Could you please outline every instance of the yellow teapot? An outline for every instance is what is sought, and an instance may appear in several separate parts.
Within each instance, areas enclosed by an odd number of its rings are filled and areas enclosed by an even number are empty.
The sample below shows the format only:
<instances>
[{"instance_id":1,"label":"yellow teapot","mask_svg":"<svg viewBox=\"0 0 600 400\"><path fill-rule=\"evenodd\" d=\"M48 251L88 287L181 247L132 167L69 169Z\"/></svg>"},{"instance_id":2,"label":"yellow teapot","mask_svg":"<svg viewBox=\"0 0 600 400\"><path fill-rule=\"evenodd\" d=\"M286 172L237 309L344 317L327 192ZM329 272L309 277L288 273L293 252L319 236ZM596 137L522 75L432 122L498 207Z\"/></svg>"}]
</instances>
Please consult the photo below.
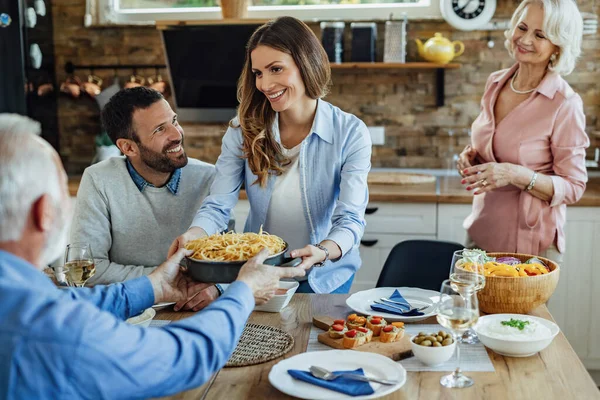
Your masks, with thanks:
<instances>
[{"instance_id":1,"label":"yellow teapot","mask_svg":"<svg viewBox=\"0 0 600 400\"><path fill-rule=\"evenodd\" d=\"M455 41L451 42L440 33L435 33L433 37L428 40L423 44L419 39L415 39L418 46L419 55L426 60L432 62L440 64L446 64L453 60L453 58L460 56L464 51L464 44L460 41ZM454 50L458 44L458 51Z\"/></svg>"}]
</instances>

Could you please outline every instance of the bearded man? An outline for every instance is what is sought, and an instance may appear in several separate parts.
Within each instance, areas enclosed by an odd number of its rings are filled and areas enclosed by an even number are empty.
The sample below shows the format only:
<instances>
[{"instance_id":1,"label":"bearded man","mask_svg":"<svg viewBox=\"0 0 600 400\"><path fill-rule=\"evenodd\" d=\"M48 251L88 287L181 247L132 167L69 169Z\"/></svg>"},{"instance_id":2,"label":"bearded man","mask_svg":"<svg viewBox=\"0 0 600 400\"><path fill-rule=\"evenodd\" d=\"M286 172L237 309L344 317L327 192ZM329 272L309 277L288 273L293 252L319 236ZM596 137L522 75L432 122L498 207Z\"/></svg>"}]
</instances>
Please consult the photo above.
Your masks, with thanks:
<instances>
[{"instance_id":1,"label":"bearded man","mask_svg":"<svg viewBox=\"0 0 600 400\"><path fill-rule=\"evenodd\" d=\"M113 96L102 111L102 121L107 133L124 155L106 160L87 168L83 174L79 188L70 238L70 242L85 242L91 245L96 264L96 274L88 281L88 285L105 284L120 282L150 274L163 261L170 244L181 232L186 230L209 190L215 175L215 169L213 165L187 157L183 147L184 132L169 104L159 92L144 87L122 90ZM206 286L186 302L178 302L174 309L200 310L221 294L223 289L216 285Z\"/></svg>"}]
</instances>

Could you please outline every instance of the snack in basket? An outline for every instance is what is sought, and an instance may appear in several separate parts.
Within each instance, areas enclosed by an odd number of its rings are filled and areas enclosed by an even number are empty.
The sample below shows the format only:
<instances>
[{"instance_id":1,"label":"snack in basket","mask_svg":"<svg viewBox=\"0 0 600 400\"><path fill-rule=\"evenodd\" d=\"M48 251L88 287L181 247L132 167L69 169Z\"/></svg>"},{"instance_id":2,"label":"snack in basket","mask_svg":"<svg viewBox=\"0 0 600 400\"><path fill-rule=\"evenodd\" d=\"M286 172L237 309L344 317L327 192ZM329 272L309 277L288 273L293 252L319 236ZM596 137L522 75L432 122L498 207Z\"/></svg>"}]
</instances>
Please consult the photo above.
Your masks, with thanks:
<instances>
[{"instance_id":1,"label":"snack in basket","mask_svg":"<svg viewBox=\"0 0 600 400\"><path fill-rule=\"evenodd\" d=\"M382 318L384 317L378 316L371 316L367 317L366 327L371 330L373 331L373 335L375 336L379 336L382 328L386 326L387 324L386 320Z\"/></svg>"},{"instance_id":2,"label":"snack in basket","mask_svg":"<svg viewBox=\"0 0 600 400\"><path fill-rule=\"evenodd\" d=\"M237 233L231 232L220 234L215 234L190 241L185 246L186 249L193 250L192 259L208 261L246 261L253 257L266 247L269 251L270 255L278 254L285 250L286 244L281 238L263 231L261 226L259 233L250 232L244 233Z\"/></svg>"},{"instance_id":3,"label":"snack in basket","mask_svg":"<svg viewBox=\"0 0 600 400\"><path fill-rule=\"evenodd\" d=\"M484 260L484 273L485 277L524 277L542 275L549 273L550 269L543 261L536 257L531 258L524 262L515 257L507 256L495 258L487 256L486 252L482 250L474 249L468 254L477 255ZM458 266L468 271L475 271L476 265L469 256L466 256L457 262Z\"/></svg>"},{"instance_id":4,"label":"snack in basket","mask_svg":"<svg viewBox=\"0 0 600 400\"><path fill-rule=\"evenodd\" d=\"M345 321L343 320L335 320L334 322L331 326L328 332L330 337L334 339L336 339L343 338L345 333L349 330L347 328L345 325Z\"/></svg>"},{"instance_id":5,"label":"snack in basket","mask_svg":"<svg viewBox=\"0 0 600 400\"><path fill-rule=\"evenodd\" d=\"M394 323L387 325L381 329L380 338L380 342L385 343L389 343L394 342L399 340L403 337L404 333L404 322L394 322Z\"/></svg>"},{"instance_id":6,"label":"snack in basket","mask_svg":"<svg viewBox=\"0 0 600 400\"><path fill-rule=\"evenodd\" d=\"M347 325L349 329L356 329L356 328L365 326L366 322L367 321L365 317L359 316L356 314L350 314L348 317L347 321Z\"/></svg>"}]
</instances>

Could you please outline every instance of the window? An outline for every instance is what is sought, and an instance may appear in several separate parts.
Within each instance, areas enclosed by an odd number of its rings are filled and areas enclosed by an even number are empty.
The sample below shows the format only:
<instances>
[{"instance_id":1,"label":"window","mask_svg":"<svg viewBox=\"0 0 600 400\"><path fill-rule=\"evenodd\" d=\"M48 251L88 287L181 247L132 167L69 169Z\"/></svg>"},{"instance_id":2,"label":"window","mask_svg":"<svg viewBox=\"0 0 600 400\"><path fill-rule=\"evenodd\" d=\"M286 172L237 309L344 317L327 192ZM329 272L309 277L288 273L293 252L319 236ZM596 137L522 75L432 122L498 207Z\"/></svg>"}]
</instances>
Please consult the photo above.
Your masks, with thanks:
<instances>
[{"instance_id":1,"label":"window","mask_svg":"<svg viewBox=\"0 0 600 400\"><path fill-rule=\"evenodd\" d=\"M254 19L269 19L284 15L288 15L305 20L325 20L329 19L364 20L387 19L392 13L397 19L405 12L409 18L441 18L439 0L250 0L247 18ZM94 22L100 24L112 24L151 23L162 20L183 20L222 19L218 0L97 0L98 9L97 16L93 18ZM94 0L88 0L89 4Z\"/></svg>"}]
</instances>

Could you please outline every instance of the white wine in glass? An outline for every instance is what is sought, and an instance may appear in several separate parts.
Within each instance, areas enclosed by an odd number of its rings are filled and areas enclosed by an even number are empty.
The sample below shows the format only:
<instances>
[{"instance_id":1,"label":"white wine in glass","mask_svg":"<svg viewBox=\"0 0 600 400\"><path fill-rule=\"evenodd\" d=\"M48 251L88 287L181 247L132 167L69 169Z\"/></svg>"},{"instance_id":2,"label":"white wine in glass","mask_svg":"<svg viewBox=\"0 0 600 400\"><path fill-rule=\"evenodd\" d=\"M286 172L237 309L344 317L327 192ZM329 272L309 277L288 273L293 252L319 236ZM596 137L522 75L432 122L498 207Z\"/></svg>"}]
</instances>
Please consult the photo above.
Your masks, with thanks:
<instances>
[{"instance_id":1,"label":"white wine in glass","mask_svg":"<svg viewBox=\"0 0 600 400\"><path fill-rule=\"evenodd\" d=\"M450 270L450 277L452 288L457 292L462 294L471 291L480 292L485 286L485 280L484 267L485 261L483 255L480 251L476 251L466 249L454 252ZM475 344L480 342L476 334L471 328L464 332L459 341L466 344Z\"/></svg>"},{"instance_id":2,"label":"white wine in glass","mask_svg":"<svg viewBox=\"0 0 600 400\"><path fill-rule=\"evenodd\" d=\"M78 287L83 287L89 278L90 279L95 273L95 265L90 246L86 243L74 243L68 245L65 254L65 268L69 281L74 285Z\"/></svg>"},{"instance_id":3,"label":"white wine in glass","mask_svg":"<svg viewBox=\"0 0 600 400\"><path fill-rule=\"evenodd\" d=\"M478 320L479 314L479 310L477 296L473 284L470 290L463 293L460 293L453 289L451 280L445 280L442 284L440 292L440 300L438 304L437 319L438 323L452 331L455 340L467 329L475 325ZM451 374L443 376L440 381L442 386L450 388L465 388L473 385L474 381L469 377L464 375L460 370L460 345L458 342L456 346L457 358L457 369Z\"/></svg>"}]
</instances>

